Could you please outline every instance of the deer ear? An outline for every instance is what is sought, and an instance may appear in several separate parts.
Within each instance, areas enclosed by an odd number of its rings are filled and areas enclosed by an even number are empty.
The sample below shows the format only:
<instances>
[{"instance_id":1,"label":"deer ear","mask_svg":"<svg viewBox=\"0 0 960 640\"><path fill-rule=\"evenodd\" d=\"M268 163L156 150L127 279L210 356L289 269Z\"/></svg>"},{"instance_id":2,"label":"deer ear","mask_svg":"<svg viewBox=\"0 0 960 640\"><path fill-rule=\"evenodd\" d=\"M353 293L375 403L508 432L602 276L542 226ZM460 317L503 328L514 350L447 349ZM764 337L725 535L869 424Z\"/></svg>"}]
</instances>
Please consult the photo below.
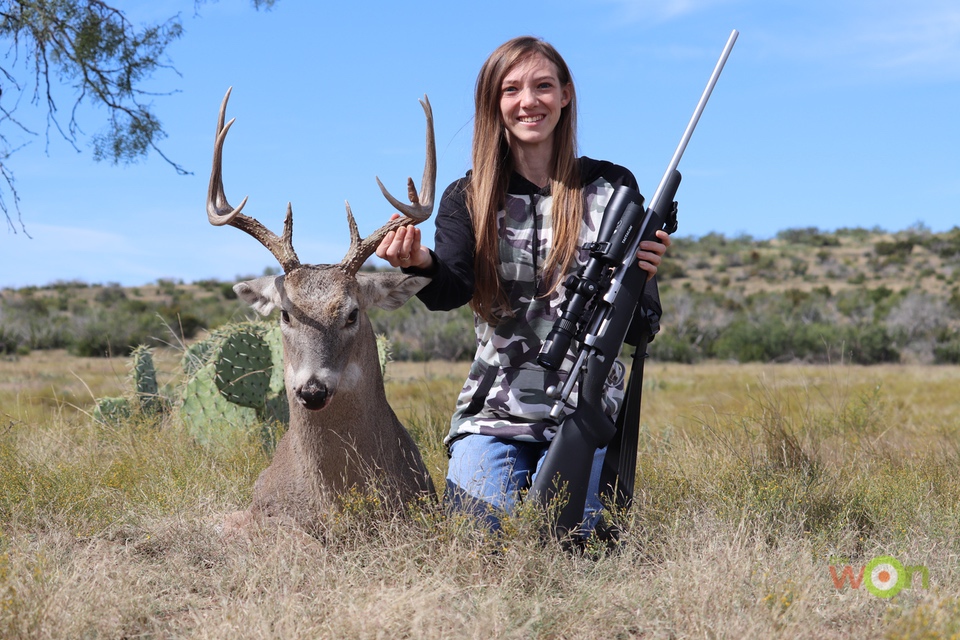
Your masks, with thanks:
<instances>
[{"instance_id":1,"label":"deer ear","mask_svg":"<svg viewBox=\"0 0 960 640\"><path fill-rule=\"evenodd\" d=\"M266 276L252 280L238 283L233 288L239 297L264 317L268 315L276 308L281 306L281 295L283 284L283 276Z\"/></svg>"},{"instance_id":2,"label":"deer ear","mask_svg":"<svg viewBox=\"0 0 960 640\"><path fill-rule=\"evenodd\" d=\"M430 278L393 272L379 273L371 273L359 272L356 277L361 288L362 303L366 308L377 307L387 310L395 310L404 304L407 300L430 282Z\"/></svg>"}]
</instances>

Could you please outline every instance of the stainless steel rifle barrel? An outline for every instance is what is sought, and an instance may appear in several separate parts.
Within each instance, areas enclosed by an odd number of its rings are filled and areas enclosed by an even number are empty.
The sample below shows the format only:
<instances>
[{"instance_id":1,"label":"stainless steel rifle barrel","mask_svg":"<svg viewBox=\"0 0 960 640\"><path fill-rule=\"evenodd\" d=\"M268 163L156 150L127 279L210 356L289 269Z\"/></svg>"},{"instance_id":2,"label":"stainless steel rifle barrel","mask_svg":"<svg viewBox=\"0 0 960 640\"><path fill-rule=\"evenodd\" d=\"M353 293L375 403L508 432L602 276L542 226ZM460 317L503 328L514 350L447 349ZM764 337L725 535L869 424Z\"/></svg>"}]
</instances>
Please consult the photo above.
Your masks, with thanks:
<instances>
[{"instance_id":1,"label":"stainless steel rifle barrel","mask_svg":"<svg viewBox=\"0 0 960 640\"><path fill-rule=\"evenodd\" d=\"M650 202L650 207L654 207L654 210L659 211L659 202L670 176L676 169L697 124L714 88L739 34L734 28L731 33L704 91L682 136L679 144Z\"/></svg>"}]
</instances>

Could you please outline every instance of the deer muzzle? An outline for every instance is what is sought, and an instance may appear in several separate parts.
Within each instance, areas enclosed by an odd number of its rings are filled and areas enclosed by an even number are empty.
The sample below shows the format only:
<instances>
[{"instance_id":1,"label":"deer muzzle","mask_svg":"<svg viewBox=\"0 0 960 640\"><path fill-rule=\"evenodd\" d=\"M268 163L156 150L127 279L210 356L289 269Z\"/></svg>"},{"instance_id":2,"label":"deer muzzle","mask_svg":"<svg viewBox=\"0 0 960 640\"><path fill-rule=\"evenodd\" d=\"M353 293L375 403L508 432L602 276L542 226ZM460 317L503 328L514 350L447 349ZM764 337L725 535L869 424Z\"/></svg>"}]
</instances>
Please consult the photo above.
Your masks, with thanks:
<instances>
[{"instance_id":1,"label":"deer muzzle","mask_svg":"<svg viewBox=\"0 0 960 640\"><path fill-rule=\"evenodd\" d=\"M323 409L327 404L332 395L327 386L315 378L310 378L305 384L295 389L295 394L298 402L305 408L309 410L316 411Z\"/></svg>"}]
</instances>

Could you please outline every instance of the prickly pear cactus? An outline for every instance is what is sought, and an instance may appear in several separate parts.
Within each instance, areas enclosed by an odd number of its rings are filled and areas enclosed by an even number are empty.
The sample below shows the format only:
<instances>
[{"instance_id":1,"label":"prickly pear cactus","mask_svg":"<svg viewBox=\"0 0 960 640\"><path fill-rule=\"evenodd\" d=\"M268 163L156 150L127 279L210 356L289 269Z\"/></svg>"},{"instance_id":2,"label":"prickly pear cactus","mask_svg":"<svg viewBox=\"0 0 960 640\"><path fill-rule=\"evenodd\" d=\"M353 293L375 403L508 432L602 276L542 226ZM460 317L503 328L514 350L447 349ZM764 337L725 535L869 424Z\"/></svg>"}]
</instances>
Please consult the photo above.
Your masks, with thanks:
<instances>
[{"instance_id":1,"label":"prickly pear cactus","mask_svg":"<svg viewBox=\"0 0 960 640\"><path fill-rule=\"evenodd\" d=\"M391 345L389 338L382 334L377 334L376 339L381 375L385 377L386 368L387 364L392 360Z\"/></svg>"},{"instance_id":2,"label":"prickly pear cactus","mask_svg":"<svg viewBox=\"0 0 960 640\"><path fill-rule=\"evenodd\" d=\"M257 423L256 410L232 403L222 396L216 384L216 371L215 364L211 362L197 370L194 376L189 379L184 389L180 413L188 432L202 444L211 444L217 442L225 442L238 432L246 433Z\"/></svg>"},{"instance_id":3,"label":"prickly pear cactus","mask_svg":"<svg viewBox=\"0 0 960 640\"><path fill-rule=\"evenodd\" d=\"M132 352L130 362L133 397L106 397L96 399L93 414L94 419L103 423L117 424L138 415L153 417L163 412L169 405L169 400L161 394L154 365L152 349L141 344Z\"/></svg>"},{"instance_id":4,"label":"prickly pear cactus","mask_svg":"<svg viewBox=\"0 0 960 640\"><path fill-rule=\"evenodd\" d=\"M214 362L216 373L216 385L220 392L228 401L242 406L256 409L263 406L268 392L273 368L273 362L270 347L262 336L262 332L241 330L224 337Z\"/></svg>"},{"instance_id":5,"label":"prickly pear cactus","mask_svg":"<svg viewBox=\"0 0 960 640\"><path fill-rule=\"evenodd\" d=\"M132 363L132 375L137 399L141 412L149 414L158 412L162 406L152 352L150 348L144 345L140 345L131 353Z\"/></svg>"},{"instance_id":6,"label":"prickly pear cactus","mask_svg":"<svg viewBox=\"0 0 960 640\"><path fill-rule=\"evenodd\" d=\"M242 323L221 328L204 341L194 344L184 355L182 365L188 379L184 389L180 412L184 425L197 440L206 444L223 441L259 428L264 446L269 449L275 445L279 430L275 427L276 423L288 424L289 414L283 382L282 349L278 327L261 323Z\"/></svg>"},{"instance_id":7,"label":"prickly pear cactus","mask_svg":"<svg viewBox=\"0 0 960 640\"><path fill-rule=\"evenodd\" d=\"M94 409L94 418L99 422L109 424L118 424L129 418L133 415L133 407L131 403L127 398L119 397L104 397L96 399L96 405Z\"/></svg>"},{"instance_id":8,"label":"prickly pear cactus","mask_svg":"<svg viewBox=\"0 0 960 640\"><path fill-rule=\"evenodd\" d=\"M188 347L187 347L181 360L181 367L184 373L188 376L192 376L205 364L209 361L215 348L215 340L211 339L207 339L196 342Z\"/></svg>"}]
</instances>

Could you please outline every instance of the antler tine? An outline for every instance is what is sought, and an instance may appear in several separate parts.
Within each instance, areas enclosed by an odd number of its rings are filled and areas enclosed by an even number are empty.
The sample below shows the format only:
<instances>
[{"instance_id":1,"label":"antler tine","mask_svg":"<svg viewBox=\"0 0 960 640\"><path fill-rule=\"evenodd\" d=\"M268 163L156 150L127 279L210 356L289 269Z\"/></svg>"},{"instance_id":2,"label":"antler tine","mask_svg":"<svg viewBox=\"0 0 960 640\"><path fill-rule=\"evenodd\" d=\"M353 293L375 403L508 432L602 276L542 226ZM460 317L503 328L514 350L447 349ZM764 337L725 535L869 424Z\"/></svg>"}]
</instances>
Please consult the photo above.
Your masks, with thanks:
<instances>
[{"instance_id":1,"label":"antler tine","mask_svg":"<svg viewBox=\"0 0 960 640\"><path fill-rule=\"evenodd\" d=\"M404 215L417 222L421 222L429 218L432 213L435 194L436 172L436 150L432 108L426 95L419 101L425 113L427 123L426 140L426 158L420 193L417 193L413 179L408 177L407 189L410 205L403 204L387 190L377 176L376 180L381 191L390 204Z\"/></svg>"},{"instance_id":2,"label":"antler tine","mask_svg":"<svg viewBox=\"0 0 960 640\"><path fill-rule=\"evenodd\" d=\"M426 94L420 102L426 116L426 157L420 193L417 193L413 179L408 177L408 198L411 204L402 203L389 193L377 176L376 181L387 201L403 215L401 217L392 219L379 229L365 239L360 240L359 235L353 236L356 225L348 203L347 208L348 219L351 226L351 246L340 266L348 273L355 274L368 257L373 254L380 243L389 233L403 226L415 225L428 219L432 214L434 205L436 181L436 148L432 108Z\"/></svg>"},{"instance_id":3,"label":"antler tine","mask_svg":"<svg viewBox=\"0 0 960 640\"><path fill-rule=\"evenodd\" d=\"M350 206L349 202L345 201L346 210L351 239L350 248L347 254L340 265L341 269L350 274L357 273L370 254L365 254L362 250L363 241L360 236L358 228Z\"/></svg>"},{"instance_id":4,"label":"antler tine","mask_svg":"<svg viewBox=\"0 0 960 640\"><path fill-rule=\"evenodd\" d=\"M209 222L215 226L231 225L247 233L255 238L276 257L286 273L301 265L292 245L292 206L288 202L283 233L280 238L254 218L245 215L241 212L249 197L244 197L239 206L235 208L228 203L225 195L222 178L222 150L227 134L235 119L224 124L227 104L232 91L232 86L227 91L221 104L214 147L213 164L209 183L206 208Z\"/></svg>"}]
</instances>

